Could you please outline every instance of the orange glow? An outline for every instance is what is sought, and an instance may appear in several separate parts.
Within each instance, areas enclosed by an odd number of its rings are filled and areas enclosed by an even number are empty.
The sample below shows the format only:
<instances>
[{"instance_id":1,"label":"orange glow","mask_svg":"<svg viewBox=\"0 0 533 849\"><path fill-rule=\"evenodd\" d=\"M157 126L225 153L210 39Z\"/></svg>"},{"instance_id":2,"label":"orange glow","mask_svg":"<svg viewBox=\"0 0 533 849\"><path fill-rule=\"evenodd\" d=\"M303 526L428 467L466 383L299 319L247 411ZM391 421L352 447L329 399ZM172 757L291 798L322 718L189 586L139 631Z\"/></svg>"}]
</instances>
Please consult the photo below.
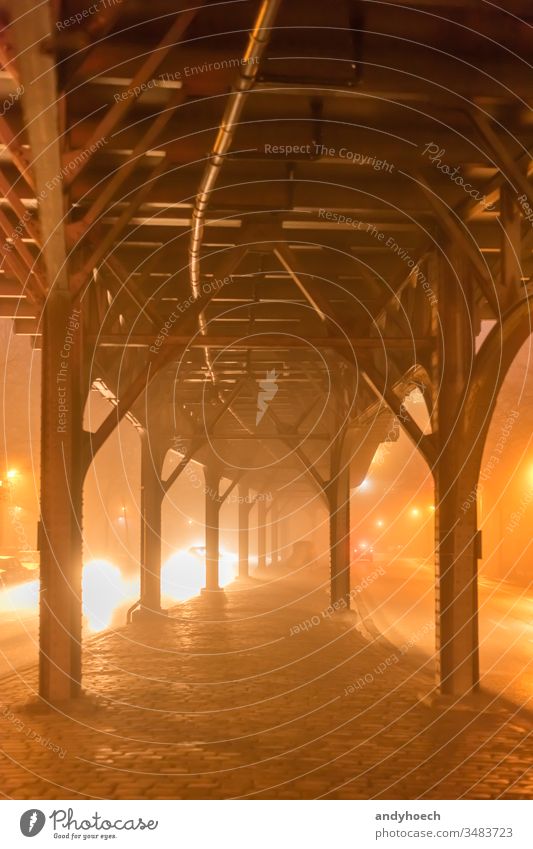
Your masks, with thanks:
<instances>
[{"instance_id":1,"label":"orange glow","mask_svg":"<svg viewBox=\"0 0 533 849\"><path fill-rule=\"evenodd\" d=\"M122 621L125 610L139 594L138 579L124 579L120 568L105 559L94 559L83 566L82 586L83 614L88 631L98 633ZM167 604L185 600L199 594L205 583L205 548L197 546L187 550L178 551L168 559L162 568L162 597ZM16 614L18 619L37 616L39 597L39 580L34 580L13 585L0 591L0 613ZM234 553L221 549L219 563L219 586L226 586L236 578L238 558ZM255 558L249 558L252 564Z\"/></svg>"},{"instance_id":2,"label":"orange glow","mask_svg":"<svg viewBox=\"0 0 533 849\"><path fill-rule=\"evenodd\" d=\"M113 615L118 608L132 598L135 594L134 582L127 582L123 577L119 568L106 560L94 560L89 562L84 566L82 584L83 610L89 629L93 632L99 632L111 626L113 622Z\"/></svg>"},{"instance_id":3,"label":"orange glow","mask_svg":"<svg viewBox=\"0 0 533 849\"><path fill-rule=\"evenodd\" d=\"M26 614L34 615L37 611L39 595L39 581L36 580L14 585L5 589L0 592L0 611L3 612L17 613L21 618Z\"/></svg>"},{"instance_id":4,"label":"orange glow","mask_svg":"<svg viewBox=\"0 0 533 849\"><path fill-rule=\"evenodd\" d=\"M161 590L163 598L169 603L173 601L182 601L198 594L205 585L205 548L201 546L194 546L187 550L178 550L166 561L162 568L161 579ZM226 586L236 578L238 557L234 554L221 549L219 559L219 586Z\"/></svg>"}]
</instances>

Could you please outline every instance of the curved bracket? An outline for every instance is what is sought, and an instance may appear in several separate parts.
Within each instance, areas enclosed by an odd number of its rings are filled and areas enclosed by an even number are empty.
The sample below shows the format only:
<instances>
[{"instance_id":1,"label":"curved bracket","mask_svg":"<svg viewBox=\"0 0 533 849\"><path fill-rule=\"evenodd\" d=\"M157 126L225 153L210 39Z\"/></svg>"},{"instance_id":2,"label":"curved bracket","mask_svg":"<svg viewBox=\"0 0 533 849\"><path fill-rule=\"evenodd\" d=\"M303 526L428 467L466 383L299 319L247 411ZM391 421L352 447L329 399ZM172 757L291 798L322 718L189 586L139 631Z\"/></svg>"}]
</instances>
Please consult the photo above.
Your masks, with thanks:
<instances>
[{"instance_id":1,"label":"curved bracket","mask_svg":"<svg viewBox=\"0 0 533 849\"><path fill-rule=\"evenodd\" d=\"M503 315L501 324L497 324L488 335L475 358L471 377L463 398L459 422L459 433L463 451L468 452L464 462L473 463L477 479L481 467L482 457L488 432L500 389L511 366L521 347L533 332L533 295L529 295L516 303Z\"/></svg>"}]
</instances>

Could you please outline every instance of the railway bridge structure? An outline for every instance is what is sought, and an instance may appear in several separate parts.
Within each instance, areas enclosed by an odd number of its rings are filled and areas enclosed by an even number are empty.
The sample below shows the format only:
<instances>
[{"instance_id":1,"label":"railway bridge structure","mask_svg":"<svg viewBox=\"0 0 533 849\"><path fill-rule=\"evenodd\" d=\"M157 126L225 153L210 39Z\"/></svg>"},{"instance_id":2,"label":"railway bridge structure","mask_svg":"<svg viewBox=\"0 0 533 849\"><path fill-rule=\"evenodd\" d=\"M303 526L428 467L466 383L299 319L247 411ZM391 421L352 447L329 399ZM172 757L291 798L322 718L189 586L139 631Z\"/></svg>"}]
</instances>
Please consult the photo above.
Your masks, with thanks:
<instances>
[{"instance_id":1,"label":"railway bridge structure","mask_svg":"<svg viewBox=\"0 0 533 849\"><path fill-rule=\"evenodd\" d=\"M478 686L477 565L482 547L475 508L461 509L476 491L485 439L501 384L519 348L530 335L533 212L530 3L517 1L502 8L469 0L311 3L307 0L105 2L2 0L0 56L4 104L0 121L1 315L13 319L15 333L27 335L42 363L40 695L54 705L79 694L82 680L81 597L84 477L98 451L126 416L139 430L142 471L141 595L136 616L159 618L161 611L161 506L172 485L193 460L201 465L205 478L206 593L218 593L219 508L234 487L239 487L239 572L248 575L248 493L273 492L273 516L295 495L321 499L330 512L330 581L332 602L350 597L349 491L361 483L379 445L404 429L433 473L435 485L435 589L439 684L444 693L466 694ZM431 425L422 431L403 403L415 387L422 392ZM92 427L85 410L92 390L110 399L108 417ZM175 471L162 478L167 452L176 452ZM482 345L477 343L482 321L493 323ZM266 557L263 532L258 557Z\"/></svg>"}]
</instances>

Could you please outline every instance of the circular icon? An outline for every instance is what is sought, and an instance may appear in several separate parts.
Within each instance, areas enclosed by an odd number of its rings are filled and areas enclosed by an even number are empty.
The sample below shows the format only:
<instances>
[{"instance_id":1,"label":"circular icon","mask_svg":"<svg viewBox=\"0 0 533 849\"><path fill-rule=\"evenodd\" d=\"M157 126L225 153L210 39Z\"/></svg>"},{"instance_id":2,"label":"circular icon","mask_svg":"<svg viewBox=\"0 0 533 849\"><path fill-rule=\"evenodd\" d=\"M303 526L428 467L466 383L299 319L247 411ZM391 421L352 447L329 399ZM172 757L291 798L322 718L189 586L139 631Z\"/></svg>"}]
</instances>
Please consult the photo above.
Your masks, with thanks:
<instances>
[{"instance_id":1,"label":"circular icon","mask_svg":"<svg viewBox=\"0 0 533 849\"><path fill-rule=\"evenodd\" d=\"M30 809L23 813L20 819L20 829L23 835L28 837L32 837L40 833L44 826L46 821L45 813L37 809Z\"/></svg>"}]
</instances>

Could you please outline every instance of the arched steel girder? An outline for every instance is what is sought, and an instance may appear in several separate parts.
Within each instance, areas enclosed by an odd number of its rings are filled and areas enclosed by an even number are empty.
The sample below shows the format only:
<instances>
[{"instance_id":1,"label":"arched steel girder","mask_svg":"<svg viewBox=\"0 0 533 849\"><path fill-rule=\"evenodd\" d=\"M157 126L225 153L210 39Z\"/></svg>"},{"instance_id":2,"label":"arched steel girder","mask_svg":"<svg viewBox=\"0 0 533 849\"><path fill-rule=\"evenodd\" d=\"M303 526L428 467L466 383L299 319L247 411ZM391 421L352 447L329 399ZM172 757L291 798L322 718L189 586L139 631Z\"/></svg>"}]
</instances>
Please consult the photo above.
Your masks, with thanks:
<instances>
[{"instance_id":1,"label":"arched steel girder","mask_svg":"<svg viewBox=\"0 0 533 849\"><path fill-rule=\"evenodd\" d=\"M476 480L479 476L485 443L500 390L513 362L521 348L533 331L533 295L529 295L514 304L502 317L489 334L475 358L472 374L459 407L455 437L462 457L461 468L468 469ZM400 413L402 406L400 399L392 393L376 387L376 391L399 419L413 442L432 469L436 458L436 448L430 436L425 436L411 420Z\"/></svg>"},{"instance_id":2,"label":"arched steel girder","mask_svg":"<svg viewBox=\"0 0 533 849\"><path fill-rule=\"evenodd\" d=\"M475 359L471 378L465 391L456 433L463 460L462 466L468 466L476 480L479 476L484 449L490 425L501 387L519 351L533 331L533 294L517 302L503 315L502 320L492 330L481 347Z\"/></svg>"}]
</instances>

